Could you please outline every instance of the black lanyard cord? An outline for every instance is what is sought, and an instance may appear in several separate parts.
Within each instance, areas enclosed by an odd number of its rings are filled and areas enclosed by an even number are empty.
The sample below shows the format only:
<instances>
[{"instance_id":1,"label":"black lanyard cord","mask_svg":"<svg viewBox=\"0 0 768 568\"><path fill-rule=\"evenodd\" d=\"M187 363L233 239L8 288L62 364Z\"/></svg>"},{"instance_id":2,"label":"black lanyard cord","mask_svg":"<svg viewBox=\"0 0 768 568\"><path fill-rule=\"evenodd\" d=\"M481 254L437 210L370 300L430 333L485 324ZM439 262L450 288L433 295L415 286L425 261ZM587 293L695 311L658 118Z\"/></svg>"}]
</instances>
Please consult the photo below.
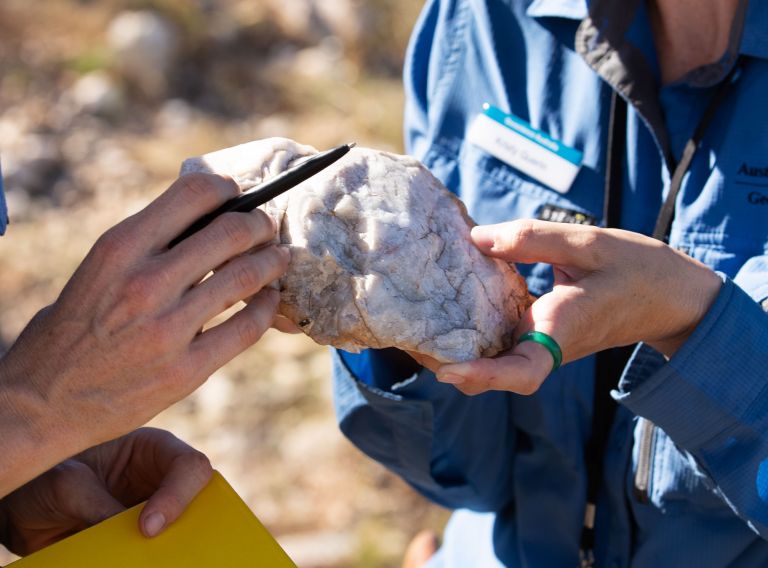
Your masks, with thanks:
<instances>
[{"instance_id":1,"label":"black lanyard cord","mask_svg":"<svg viewBox=\"0 0 768 568\"><path fill-rule=\"evenodd\" d=\"M580 545L581 567L594 566L595 523L596 506L603 479L604 456L617 405L609 392L615 387L636 345L632 345L600 351L596 356L595 381L591 430L585 451L585 461L587 473L587 501ZM623 168L626 146L627 106L626 102L615 90L612 96L607 147L604 210L606 227L620 227ZM657 218L652 237L665 242L668 238L675 211L675 204L685 176L689 169L693 158L707 128L730 89L739 66L738 62L715 91L693 134L685 146L680 161L674 168L669 191Z\"/></svg>"},{"instance_id":2,"label":"black lanyard cord","mask_svg":"<svg viewBox=\"0 0 768 568\"><path fill-rule=\"evenodd\" d=\"M735 77L740 68L739 62L737 62L726 78L722 81L713 95L693 134L686 144L680 160L674 170L672 177L668 194L657 218L653 234L653 238L663 241L668 239L671 226L674 215L677 197L682 186L683 180L690 167L691 163L705 132L715 115L717 110L729 92Z\"/></svg>"}]
</instances>

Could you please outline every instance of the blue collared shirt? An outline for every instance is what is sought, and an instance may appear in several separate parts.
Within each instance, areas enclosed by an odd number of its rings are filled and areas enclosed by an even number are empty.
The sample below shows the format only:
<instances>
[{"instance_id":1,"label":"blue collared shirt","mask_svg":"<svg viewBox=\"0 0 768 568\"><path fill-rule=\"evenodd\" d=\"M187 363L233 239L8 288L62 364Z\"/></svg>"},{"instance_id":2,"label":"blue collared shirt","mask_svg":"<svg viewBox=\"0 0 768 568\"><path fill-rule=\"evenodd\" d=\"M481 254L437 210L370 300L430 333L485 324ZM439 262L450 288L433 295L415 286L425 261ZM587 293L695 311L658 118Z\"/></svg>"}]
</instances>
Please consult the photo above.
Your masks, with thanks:
<instances>
[{"instance_id":1,"label":"blue collared shirt","mask_svg":"<svg viewBox=\"0 0 768 568\"><path fill-rule=\"evenodd\" d=\"M602 218L609 101L614 88L629 102L621 226L649 235L670 183L671 172L717 86L738 61L736 84L718 109L683 181L669 243L721 273L725 283L714 305L686 343L669 362L648 347L640 345L613 394L620 403L604 457L604 482L597 506L597 566L768 566L768 410L768 317L761 307L768 295L768 3L742 2L728 50L719 62L695 70L676 83L661 86L649 21L642 1L514 0L429 0L413 34L405 77L407 93L406 130L408 149L464 201L477 223L493 223L521 217L536 218L547 204ZM342 431L358 446L436 502L461 511L448 526L444 548L432 566L576 566L586 495L584 451L591 427L595 358L585 358L561 367L532 397L496 392L468 398L422 369L415 374L388 351L368 351L358 355L341 354L335 358L335 401ZM468 143L466 131L486 102L513 114L584 154L583 165L570 191L562 195ZM544 294L552 285L551 267L539 264L520 267L533 294Z\"/></svg>"}]
</instances>

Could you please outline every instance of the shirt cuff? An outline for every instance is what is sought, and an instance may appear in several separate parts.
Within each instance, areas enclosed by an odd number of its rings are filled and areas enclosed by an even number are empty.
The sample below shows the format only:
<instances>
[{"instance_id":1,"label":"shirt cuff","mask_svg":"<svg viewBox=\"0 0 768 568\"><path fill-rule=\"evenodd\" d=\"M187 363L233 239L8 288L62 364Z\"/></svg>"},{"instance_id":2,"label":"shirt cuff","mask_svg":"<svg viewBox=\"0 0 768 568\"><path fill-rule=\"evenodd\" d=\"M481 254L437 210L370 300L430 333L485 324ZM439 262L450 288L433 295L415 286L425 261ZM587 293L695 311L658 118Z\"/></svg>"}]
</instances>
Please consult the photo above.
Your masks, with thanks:
<instances>
[{"instance_id":1,"label":"shirt cuff","mask_svg":"<svg viewBox=\"0 0 768 568\"><path fill-rule=\"evenodd\" d=\"M636 351L613 396L637 415L647 418L661 427L676 443L689 450L694 450L733 426L763 422L768 403L768 377L764 371L768 366L768 332L767 317L757 303L729 279L725 279L724 285L711 308L686 342L668 362L658 353L644 344Z\"/></svg>"}]
</instances>

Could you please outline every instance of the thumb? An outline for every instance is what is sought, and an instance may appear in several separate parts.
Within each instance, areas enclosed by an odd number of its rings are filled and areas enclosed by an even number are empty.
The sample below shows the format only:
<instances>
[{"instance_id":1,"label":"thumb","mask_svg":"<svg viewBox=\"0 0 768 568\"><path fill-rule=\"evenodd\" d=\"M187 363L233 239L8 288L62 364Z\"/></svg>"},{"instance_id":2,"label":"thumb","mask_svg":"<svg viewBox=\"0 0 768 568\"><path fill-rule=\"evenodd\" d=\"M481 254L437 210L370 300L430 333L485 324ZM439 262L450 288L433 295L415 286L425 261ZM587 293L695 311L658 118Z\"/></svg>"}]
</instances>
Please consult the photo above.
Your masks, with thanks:
<instances>
[{"instance_id":1,"label":"thumb","mask_svg":"<svg viewBox=\"0 0 768 568\"><path fill-rule=\"evenodd\" d=\"M572 266L588 269L595 269L599 260L595 246L600 230L590 226L542 221L526 219L491 225L477 225L471 231L471 237L474 243L484 254L512 262L531 263L542 262L555 265Z\"/></svg>"}]
</instances>

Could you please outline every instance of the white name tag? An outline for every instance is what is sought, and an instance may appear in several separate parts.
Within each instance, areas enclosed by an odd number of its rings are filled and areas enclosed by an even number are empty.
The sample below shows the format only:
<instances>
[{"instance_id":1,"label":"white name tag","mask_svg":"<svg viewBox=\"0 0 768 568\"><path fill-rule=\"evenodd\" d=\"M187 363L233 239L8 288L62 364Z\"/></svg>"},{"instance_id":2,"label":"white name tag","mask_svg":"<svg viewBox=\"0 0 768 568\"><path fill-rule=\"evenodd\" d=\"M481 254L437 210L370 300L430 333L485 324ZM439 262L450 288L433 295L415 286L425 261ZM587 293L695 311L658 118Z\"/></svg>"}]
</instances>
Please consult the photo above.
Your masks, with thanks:
<instances>
[{"instance_id":1,"label":"white name tag","mask_svg":"<svg viewBox=\"0 0 768 568\"><path fill-rule=\"evenodd\" d=\"M486 103L483 113L479 115L471 125L467 137L469 141L500 160L562 194L568 192L580 168L583 156L582 152L565 145L520 119Z\"/></svg>"}]
</instances>

